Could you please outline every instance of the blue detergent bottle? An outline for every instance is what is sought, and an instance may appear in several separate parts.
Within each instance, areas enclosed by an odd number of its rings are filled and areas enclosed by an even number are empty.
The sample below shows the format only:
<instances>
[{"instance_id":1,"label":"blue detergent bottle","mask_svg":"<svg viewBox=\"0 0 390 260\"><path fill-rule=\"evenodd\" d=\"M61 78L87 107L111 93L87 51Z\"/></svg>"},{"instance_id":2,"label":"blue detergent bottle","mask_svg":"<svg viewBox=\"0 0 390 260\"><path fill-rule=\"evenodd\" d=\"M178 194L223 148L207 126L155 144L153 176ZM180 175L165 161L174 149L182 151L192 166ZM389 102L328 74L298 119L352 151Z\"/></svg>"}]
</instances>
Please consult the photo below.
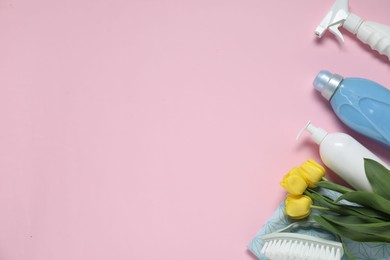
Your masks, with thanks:
<instances>
[{"instance_id":1,"label":"blue detergent bottle","mask_svg":"<svg viewBox=\"0 0 390 260\"><path fill-rule=\"evenodd\" d=\"M319 91L325 99L329 100L334 111L341 121L349 127L359 133L382 143L390 149L390 90L370 80L359 78L344 78L338 74L334 74L328 71L322 70L317 75L313 83L315 89Z\"/></svg>"}]
</instances>

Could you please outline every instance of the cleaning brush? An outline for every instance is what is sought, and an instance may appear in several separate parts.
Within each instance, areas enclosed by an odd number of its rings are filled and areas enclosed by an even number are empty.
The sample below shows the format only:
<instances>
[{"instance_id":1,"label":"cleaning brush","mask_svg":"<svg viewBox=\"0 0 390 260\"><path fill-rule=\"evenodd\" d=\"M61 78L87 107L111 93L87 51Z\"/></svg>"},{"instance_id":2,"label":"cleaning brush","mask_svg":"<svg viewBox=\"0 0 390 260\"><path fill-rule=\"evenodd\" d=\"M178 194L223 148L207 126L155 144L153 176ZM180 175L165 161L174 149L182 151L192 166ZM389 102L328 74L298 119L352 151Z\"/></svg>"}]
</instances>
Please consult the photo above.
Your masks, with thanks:
<instances>
[{"instance_id":1,"label":"cleaning brush","mask_svg":"<svg viewBox=\"0 0 390 260\"><path fill-rule=\"evenodd\" d=\"M319 225L313 221L302 221L298 222L295 222L282 229L272 233L262 236L264 243L261 253L271 260L310 260L314 259L321 260L340 260L344 253L342 244L340 242L332 241L308 235L288 232L293 229L299 227L310 227L319 228Z\"/></svg>"}]
</instances>

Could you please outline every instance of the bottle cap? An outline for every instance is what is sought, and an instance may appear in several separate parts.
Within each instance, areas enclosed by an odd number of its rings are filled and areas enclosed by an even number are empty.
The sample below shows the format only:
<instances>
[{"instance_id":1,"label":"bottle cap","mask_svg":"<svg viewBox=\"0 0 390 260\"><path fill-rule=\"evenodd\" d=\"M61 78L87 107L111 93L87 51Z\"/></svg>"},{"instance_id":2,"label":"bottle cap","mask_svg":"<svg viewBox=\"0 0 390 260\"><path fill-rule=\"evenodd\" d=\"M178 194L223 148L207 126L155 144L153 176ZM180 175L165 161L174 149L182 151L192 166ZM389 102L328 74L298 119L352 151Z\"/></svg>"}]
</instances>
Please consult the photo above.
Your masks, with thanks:
<instances>
[{"instance_id":1,"label":"bottle cap","mask_svg":"<svg viewBox=\"0 0 390 260\"><path fill-rule=\"evenodd\" d=\"M332 99L331 98L343 79L343 77L337 74L334 74L328 71L322 70L317 74L317 75L313 82L313 85L317 91L319 91L322 95L324 97L328 100Z\"/></svg>"},{"instance_id":2,"label":"bottle cap","mask_svg":"<svg viewBox=\"0 0 390 260\"><path fill-rule=\"evenodd\" d=\"M328 133L324 130L315 126L309 121L306 125L298 134L296 138L297 141L304 131L307 131L312 134L311 135L312 139L318 144L320 144L326 136Z\"/></svg>"},{"instance_id":3,"label":"bottle cap","mask_svg":"<svg viewBox=\"0 0 390 260\"><path fill-rule=\"evenodd\" d=\"M356 34L359 28L363 22L363 19L360 17L352 13L351 12L345 21L343 27L354 34Z\"/></svg>"}]
</instances>

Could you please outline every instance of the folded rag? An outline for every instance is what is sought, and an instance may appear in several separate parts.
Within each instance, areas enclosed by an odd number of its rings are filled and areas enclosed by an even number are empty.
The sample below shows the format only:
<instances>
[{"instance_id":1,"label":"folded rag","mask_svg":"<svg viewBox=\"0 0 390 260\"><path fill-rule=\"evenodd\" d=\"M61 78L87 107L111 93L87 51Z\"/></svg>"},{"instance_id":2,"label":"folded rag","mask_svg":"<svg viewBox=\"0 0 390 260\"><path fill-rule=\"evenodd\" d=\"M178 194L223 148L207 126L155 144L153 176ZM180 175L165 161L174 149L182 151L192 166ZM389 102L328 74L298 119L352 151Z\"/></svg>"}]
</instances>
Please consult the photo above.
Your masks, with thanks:
<instances>
[{"instance_id":1,"label":"folded rag","mask_svg":"<svg viewBox=\"0 0 390 260\"><path fill-rule=\"evenodd\" d=\"M248 249L261 260L268 259L260 253L263 245L261 238L263 235L274 232L292 223L291 221L284 213L285 206L282 202L264 226L260 230L248 245ZM367 260L371 259L380 260L390 259L390 243L364 243L352 241L346 239L345 242L348 249L357 260ZM302 233L316 237L319 237L330 240L335 240L335 236L322 229L310 228L312 229L301 229L293 230L292 232ZM327 196L335 198L338 194L330 190L320 191ZM346 259L348 258L344 255L342 259Z\"/></svg>"}]
</instances>

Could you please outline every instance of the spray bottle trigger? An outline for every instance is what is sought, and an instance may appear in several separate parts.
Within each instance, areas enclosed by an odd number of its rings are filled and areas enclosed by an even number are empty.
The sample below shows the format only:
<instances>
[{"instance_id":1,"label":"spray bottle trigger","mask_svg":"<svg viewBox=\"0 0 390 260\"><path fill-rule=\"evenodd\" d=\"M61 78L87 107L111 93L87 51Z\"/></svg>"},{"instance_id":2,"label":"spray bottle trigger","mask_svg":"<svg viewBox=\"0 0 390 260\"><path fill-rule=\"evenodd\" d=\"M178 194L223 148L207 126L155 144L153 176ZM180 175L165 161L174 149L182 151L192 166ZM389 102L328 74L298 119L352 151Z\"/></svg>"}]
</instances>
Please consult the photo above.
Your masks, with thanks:
<instances>
[{"instance_id":1,"label":"spray bottle trigger","mask_svg":"<svg viewBox=\"0 0 390 260\"><path fill-rule=\"evenodd\" d=\"M343 43L344 41L343 37L340 32L338 28L343 25L345 21L349 14L348 5L348 0L336 0L335 2L330 9L323 19L317 27L315 31L316 36L320 37L320 39L328 28L330 32L335 35L340 42Z\"/></svg>"},{"instance_id":2,"label":"spray bottle trigger","mask_svg":"<svg viewBox=\"0 0 390 260\"><path fill-rule=\"evenodd\" d=\"M339 41L340 43L344 43L344 39L340 31L339 30L340 25L341 27L341 23L337 24L336 24L329 27L329 31L336 36L336 37Z\"/></svg>"}]
</instances>

